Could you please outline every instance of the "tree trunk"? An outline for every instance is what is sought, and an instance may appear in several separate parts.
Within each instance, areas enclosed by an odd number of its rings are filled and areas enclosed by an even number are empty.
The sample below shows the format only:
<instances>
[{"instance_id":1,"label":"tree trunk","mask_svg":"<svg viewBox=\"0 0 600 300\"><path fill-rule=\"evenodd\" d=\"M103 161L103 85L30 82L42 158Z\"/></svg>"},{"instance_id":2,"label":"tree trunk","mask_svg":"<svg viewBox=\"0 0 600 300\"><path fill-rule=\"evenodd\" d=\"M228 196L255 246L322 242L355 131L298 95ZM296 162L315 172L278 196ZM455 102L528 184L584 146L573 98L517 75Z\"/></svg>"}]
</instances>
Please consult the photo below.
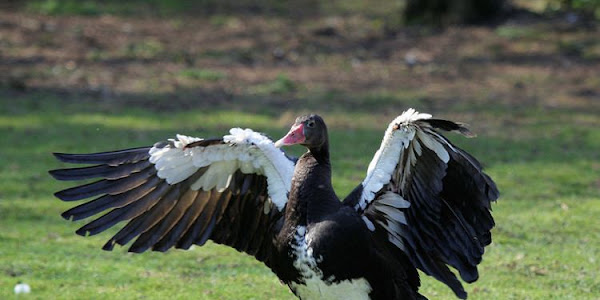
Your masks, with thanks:
<instances>
[{"instance_id":1,"label":"tree trunk","mask_svg":"<svg viewBox=\"0 0 600 300\"><path fill-rule=\"evenodd\" d=\"M486 23L496 21L507 13L508 5L506 0L407 0L407 4L404 13L404 17L407 23L418 23L431 24L441 26L451 24L463 24Z\"/></svg>"}]
</instances>

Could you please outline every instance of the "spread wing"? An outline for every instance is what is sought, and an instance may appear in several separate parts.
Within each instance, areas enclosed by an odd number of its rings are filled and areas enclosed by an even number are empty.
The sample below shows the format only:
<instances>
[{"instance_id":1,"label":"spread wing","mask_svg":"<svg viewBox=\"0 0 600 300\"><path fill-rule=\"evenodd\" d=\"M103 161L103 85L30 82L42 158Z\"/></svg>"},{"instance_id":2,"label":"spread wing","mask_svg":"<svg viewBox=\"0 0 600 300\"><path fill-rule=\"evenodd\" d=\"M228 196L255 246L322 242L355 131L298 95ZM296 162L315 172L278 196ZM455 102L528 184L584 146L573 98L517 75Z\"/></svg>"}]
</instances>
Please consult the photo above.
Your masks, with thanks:
<instances>
[{"instance_id":1,"label":"spread wing","mask_svg":"<svg viewBox=\"0 0 600 300\"><path fill-rule=\"evenodd\" d=\"M491 203L498 198L499 192L490 177L483 173L480 163L472 156L455 146L441 134L438 130L455 131L471 137L470 132L463 125L446 120L432 119L430 115L418 113L410 109L397 118L389 125L381 145L370 164L364 181L344 200L344 204L354 207L362 216L363 220L376 238L387 240L386 246L401 249L417 268L445 283L461 298L466 298L466 292L448 265L458 270L462 279L471 283L478 278L477 266L481 261L485 246L491 243L490 229L495 225L491 213Z\"/></svg>"},{"instance_id":2,"label":"spread wing","mask_svg":"<svg viewBox=\"0 0 600 300\"><path fill-rule=\"evenodd\" d=\"M61 214L66 219L78 220L111 210L77 230L80 235L95 235L123 221L129 221L103 246L104 250L111 250L115 244L124 245L136 238L128 251L141 252L146 250L165 251L172 247L188 249L192 244L202 245L209 239L255 256L259 260L269 265L268 259L274 236L281 226L282 212L286 204L295 162L289 158L265 136L247 129L234 128L223 138L201 139L178 135L176 139L158 143L153 146L118 151L89 154L54 154L58 159L66 163L94 164L88 167L53 170L49 173L58 180L78 180L94 178L102 178L98 181L59 191L54 195L64 201L89 200Z\"/></svg>"}]
</instances>

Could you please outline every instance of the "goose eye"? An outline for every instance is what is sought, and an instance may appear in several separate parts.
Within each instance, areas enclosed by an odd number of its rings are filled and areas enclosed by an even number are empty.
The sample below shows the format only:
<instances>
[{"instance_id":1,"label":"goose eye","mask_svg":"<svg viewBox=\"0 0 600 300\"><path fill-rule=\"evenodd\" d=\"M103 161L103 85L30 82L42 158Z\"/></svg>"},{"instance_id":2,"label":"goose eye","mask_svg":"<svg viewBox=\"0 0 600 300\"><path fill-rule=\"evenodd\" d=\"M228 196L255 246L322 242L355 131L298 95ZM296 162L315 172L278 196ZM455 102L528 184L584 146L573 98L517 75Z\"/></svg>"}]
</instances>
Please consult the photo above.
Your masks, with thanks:
<instances>
[{"instance_id":1,"label":"goose eye","mask_svg":"<svg viewBox=\"0 0 600 300\"><path fill-rule=\"evenodd\" d=\"M315 126L315 122L312 120L311 120L307 122L306 126L310 128L313 128Z\"/></svg>"}]
</instances>

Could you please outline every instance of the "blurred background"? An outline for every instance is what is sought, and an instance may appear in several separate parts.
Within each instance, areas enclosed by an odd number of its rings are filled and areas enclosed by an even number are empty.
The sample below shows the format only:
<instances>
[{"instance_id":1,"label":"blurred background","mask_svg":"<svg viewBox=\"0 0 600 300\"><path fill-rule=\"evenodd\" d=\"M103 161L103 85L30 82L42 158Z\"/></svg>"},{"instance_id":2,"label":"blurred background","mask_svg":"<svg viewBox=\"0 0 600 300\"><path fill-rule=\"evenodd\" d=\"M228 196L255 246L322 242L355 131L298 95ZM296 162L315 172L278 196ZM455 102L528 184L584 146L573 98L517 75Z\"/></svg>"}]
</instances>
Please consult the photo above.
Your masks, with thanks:
<instances>
[{"instance_id":1,"label":"blurred background","mask_svg":"<svg viewBox=\"0 0 600 300\"><path fill-rule=\"evenodd\" d=\"M289 0L277 1L157 0L145 1L5 0L0 3L0 153L0 298L71 299L91 298L148 299L294 299L266 267L233 250L211 244L192 251L129 255L122 248L109 253L99 250L109 234L84 239L73 234L78 225L61 220L60 213L74 204L53 199L52 193L68 186L52 181L46 170L65 166L53 160L50 152L93 152L148 145L179 133L204 137L224 135L233 126L250 127L279 138L298 115L309 112L322 114L330 128L335 187L342 198L362 179L372 155L378 147L388 122L410 106L438 117L469 123L478 139L450 138L480 159L500 188L501 198L494 208L497 227L480 269L482 278L467 288L471 299L597 299L600 294L600 97L600 0L465 0L345 1ZM451 291L423 274L423 293L433 299L454 299ZM13 286L22 281L32 286L30 295L14 295Z\"/></svg>"}]
</instances>

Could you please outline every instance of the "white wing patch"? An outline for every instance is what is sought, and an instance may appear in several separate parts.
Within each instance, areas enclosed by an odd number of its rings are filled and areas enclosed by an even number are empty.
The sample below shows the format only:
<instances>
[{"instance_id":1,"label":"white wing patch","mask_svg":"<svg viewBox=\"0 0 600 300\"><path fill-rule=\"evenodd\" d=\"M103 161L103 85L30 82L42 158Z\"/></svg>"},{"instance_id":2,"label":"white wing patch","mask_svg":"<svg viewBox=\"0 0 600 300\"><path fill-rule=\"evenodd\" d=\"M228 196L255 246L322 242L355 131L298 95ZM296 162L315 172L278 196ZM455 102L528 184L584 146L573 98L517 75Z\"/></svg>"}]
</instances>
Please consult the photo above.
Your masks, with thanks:
<instances>
[{"instance_id":1,"label":"white wing patch","mask_svg":"<svg viewBox=\"0 0 600 300\"><path fill-rule=\"evenodd\" d=\"M234 172L238 169L238 162L235 160L225 160L221 161L217 161L211 164L211 165L207 170L196 182L192 184L191 189L196 190L202 189L206 191L210 190L214 188L219 192L223 191L228 187Z\"/></svg>"},{"instance_id":2,"label":"white wing patch","mask_svg":"<svg viewBox=\"0 0 600 300\"><path fill-rule=\"evenodd\" d=\"M363 193L361 199L358 204L362 210L372 201L376 194L385 184L389 183L392 175L398 164L402 151L408 147L415 136L417 130L413 122L420 119L427 119L432 117L428 114L421 114L410 108L391 122L386 131L380 147L375 154L369 165L366 177L363 182Z\"/></svg>"},{"instance_id":3,"label":"white wing patch","mask_svg":"<svg viewBox=\"0 0 600 300\"><path fill-rule=\"evenodd\" d=\"M402 210L410 207L410 202L401 197L401 190L406 185L406 181L419 158L423 153L423 147L430 149L446 164L451 157L445 147L452 147L426 124L417 121L431 118L431 115L418 113L413 109L409 109L392 121L386 131L380 147L375 154L369 165L366 177L362 183L363 189L361 198L354 208L363 212L373 202L370 212L363 215L363 220L369 230L374 231L377 225L382 227L388 234L388 240L399 248L404 250L404 245L402 237L402 224L407 224L406 218ZM372 214L384 216L384 219L368 218ZM388 184L388 189L382 192L382 188ZM377 201L372 202L377 194Z\"/></svg>"},{"instance_id":4,"label":"white wing patch","mask_svg":"<svg viewBox=\"0 0 600 300\"><path fill-rule=\"evenodd\" d=\"M190 187L195 190L201 189L222 191L227 188L235 171L239 169L243 173L249 174L254 173L267 176L268 191L272 201L280 211L287 201L287 195L291 186L291 180L295 166L285 155L282 151L275 147L272 141L267 137L249 129L232 128L229 135L223 137L225 144L210 145L205 147L196 147L184 148L191 143L203 140L202 139L179 135L172 139L173 147L153 148L149 151L151 163L155 164L158 177L165 179L170 184L176 184L186 179L203 167L208 167L203 175L195 182Z\"/></svg>"},{"instance_id":5,"label":"white wing patch","mask_svg":"<svg viewBox=\"0 0 600 300\"><path fill-rule=\"evenodd\" d=\"M434 151L438 156L445 163L449 161L449 155L444 146L437 140L432 137L433 132L425 132L415 122L419 120L432 118L432 115L420 113L411 108L406 111L391 122L386 131L380 147L375 154L369 165L366 176L362 184L363 190L361 199L358 203L356 209L364 210L383 186L389 183L395 171L406 174L410 174L410 165L414 166L418 158L422 153L422 145ZM398 166L400 159L403 155L408 155L407 164L404 166Z\"/></svg>"},{"instance_id":6,"label":"white wing patch","mask_svg":"<svg viewBox=\"0 0 600 300\"><path fill-rule=\"evenodd\" d=\"M427 134L420 130L417 133L419 140L428 148L434 151L437 155L444 163L448 162L450 158L448 153L442 144L435 140Z\"/></svg>"}]
</instances>

